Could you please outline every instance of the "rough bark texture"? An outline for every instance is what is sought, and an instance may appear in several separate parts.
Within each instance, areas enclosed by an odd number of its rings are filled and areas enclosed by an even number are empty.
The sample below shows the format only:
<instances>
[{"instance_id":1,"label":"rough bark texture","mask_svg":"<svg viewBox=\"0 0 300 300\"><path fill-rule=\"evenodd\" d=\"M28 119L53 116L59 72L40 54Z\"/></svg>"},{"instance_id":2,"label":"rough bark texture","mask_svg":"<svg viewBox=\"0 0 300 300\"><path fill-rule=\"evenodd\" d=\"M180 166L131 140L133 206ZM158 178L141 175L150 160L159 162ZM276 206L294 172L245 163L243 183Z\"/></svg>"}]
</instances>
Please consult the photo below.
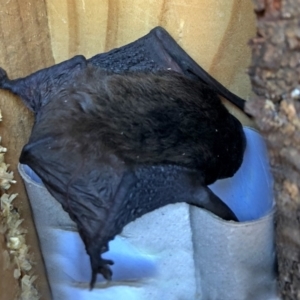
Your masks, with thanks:
<instances>
[{"instance_id":1,"label":"rough bark texture","mask_svg":"<svg viewBox=\"0 0 300 300\"><path fill-rule=\"evenodd\" d=\"M254 115L258 125L267 142L273 172L275 180L275 188L277 207L277 241L279 269L279 288L283 299L300 299L300 165L300 52L300 0L254 0L257 19L257 36L251 40L252 56L252 63L249 71L251 78L253 89L256 94L255 98L249 102L247 107L250 113Z\"/></svg>"}]
</instances>

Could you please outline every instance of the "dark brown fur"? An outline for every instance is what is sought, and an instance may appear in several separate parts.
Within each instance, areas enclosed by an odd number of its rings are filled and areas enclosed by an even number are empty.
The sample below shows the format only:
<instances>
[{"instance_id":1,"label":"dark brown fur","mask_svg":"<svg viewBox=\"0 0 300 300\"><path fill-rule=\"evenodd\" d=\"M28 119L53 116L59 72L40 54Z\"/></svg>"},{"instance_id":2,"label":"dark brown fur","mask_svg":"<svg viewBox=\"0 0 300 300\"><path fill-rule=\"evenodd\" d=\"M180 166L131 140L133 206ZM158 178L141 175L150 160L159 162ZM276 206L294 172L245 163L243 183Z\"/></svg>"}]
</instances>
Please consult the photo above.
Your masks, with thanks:
<instances>
[{"instance_id":1,"label":"dark brown fur","mask_svg":"<svg viewBox=\"0 0 300 300\"><path fill-rule=\"evenodd\" d=\"M220 178L232 177L242 162L245 141L241 124L230 114L222 104L219 97L207 86L198 81L189 79L175 72L141 73L127 73L126 76L112 73L98 68L89 67L78 74L77 79L66 89L59 91L54 101L48 103L39 120L39 132L42 133L44 128L58 135L70 135L74 137L73 142L78 147L82 148L93 147L95 153L99 153L99 149L107 148L109 152L129 163L164 164L175 164L202 171L205 175L205 183L209 184Z\"/></svg>"}]
</instances>

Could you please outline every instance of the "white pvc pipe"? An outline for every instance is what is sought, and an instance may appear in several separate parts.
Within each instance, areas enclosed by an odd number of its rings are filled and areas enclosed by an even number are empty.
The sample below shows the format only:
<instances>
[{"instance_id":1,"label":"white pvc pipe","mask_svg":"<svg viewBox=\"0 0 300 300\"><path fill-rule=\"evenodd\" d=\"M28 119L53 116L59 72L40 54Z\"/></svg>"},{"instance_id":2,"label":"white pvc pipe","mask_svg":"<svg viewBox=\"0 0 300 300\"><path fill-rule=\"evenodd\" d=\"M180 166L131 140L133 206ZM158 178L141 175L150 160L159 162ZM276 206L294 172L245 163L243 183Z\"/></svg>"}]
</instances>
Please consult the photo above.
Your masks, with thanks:
<instances>
[{"instance_id":1,"label":"white pvc pipe","mask_svg":"<svg viewBox=\"0 0 300 300\"><path fill-rule=\"evenodd\" d=\"M122 233L110 242L110 251L104 256L114 260L113 273L113 281L107 285L99 275L95 289L90 292L88 286L90 279L90 263L82 242L76 230L76 225L70 219L68 215L42 185L40 180L28 166L19 165L19 170L24 180L32 208L54 300L84 299L125 300L151 300L155 299L174 300L230 300L266 300L277 299L274 267L275 263L273 211L272 177L269 168L267 154L263 140L259 134L249 128L245 128L247 144L243 165L233 178L218 181L210 188L230 206L242 222L238 223L223 221L206 211L182 203L166 206L145 215L125 227Z\"/></svg>"}]
</instances>

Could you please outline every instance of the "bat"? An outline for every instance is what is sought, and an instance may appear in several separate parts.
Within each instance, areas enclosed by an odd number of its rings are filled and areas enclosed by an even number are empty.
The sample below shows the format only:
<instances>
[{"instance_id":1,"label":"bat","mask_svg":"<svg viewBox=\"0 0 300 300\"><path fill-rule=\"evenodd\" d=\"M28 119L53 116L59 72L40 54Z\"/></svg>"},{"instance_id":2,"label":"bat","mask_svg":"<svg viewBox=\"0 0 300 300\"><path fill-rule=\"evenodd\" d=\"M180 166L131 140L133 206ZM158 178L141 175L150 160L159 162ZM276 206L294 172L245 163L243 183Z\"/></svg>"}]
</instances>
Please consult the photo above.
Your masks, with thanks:
<instances>
[{"instance_id":1,"label":"bat","mask_svg":"<svg viewBox=\"0 0 300 300\"><path fill-rule=\"evenodd\" d=\"M10 80L4 70L0 68L0 88L8 90L21 97L24 103L36 116L31 135L20 156L20 162L28 165L40 176L45 186L77 225L91 262L92 274L90 286L93 288L98 272L108 280L112 278L111 261L100 256L108 250L108 242L121 232L125 225L146 213L170 203L185 202L205 209L226 220L237 220L234 212L206 186L219 179L233 176L242 163L246 142L241 123L223 106L218 94L227 98L243 110L244 101L230 92L194 62L163 28L157 27L145 36L130 44L87 59L79 55L74 58L19 79Z\"/></svg>"}]
</instances>

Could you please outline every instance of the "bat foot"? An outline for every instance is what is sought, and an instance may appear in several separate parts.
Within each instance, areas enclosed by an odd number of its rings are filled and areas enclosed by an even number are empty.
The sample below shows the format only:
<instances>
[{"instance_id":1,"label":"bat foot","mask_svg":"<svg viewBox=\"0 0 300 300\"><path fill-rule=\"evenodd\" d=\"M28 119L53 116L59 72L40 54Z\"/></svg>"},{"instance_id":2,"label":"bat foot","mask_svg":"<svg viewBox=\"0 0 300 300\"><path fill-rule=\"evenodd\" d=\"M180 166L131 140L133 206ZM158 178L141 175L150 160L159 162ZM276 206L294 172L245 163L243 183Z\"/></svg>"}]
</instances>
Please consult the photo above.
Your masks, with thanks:
<instances>
[{"instance_id":1,"label":"bat foot","mask_svg":"<svg viewBox=\"0 0 300 300\"><path fill-rule=\"evenodd\" d=\"M107 280L111 280L112 278L112 271L109 265L113 265L115 263L111 260L101 259L101 262L98 268L97 272L103 275L103 277Z\"/></svg>"},{"instance_id":2,"label":"bat foot","mask_svg":"<svg viewBox=\"0 0 300 300\"><path fill-rule=\"evenodd\" d=\"M103 275L102 276L107 280L110 281L112 278L112 271L109 265L113 265L115 263L111 260L103 259L100 257L101 258L93 259L91 257L92 275L90 285L90 290L92 290L95 284L97 275L98 273Z\"/></svg>"}]
</instances>

